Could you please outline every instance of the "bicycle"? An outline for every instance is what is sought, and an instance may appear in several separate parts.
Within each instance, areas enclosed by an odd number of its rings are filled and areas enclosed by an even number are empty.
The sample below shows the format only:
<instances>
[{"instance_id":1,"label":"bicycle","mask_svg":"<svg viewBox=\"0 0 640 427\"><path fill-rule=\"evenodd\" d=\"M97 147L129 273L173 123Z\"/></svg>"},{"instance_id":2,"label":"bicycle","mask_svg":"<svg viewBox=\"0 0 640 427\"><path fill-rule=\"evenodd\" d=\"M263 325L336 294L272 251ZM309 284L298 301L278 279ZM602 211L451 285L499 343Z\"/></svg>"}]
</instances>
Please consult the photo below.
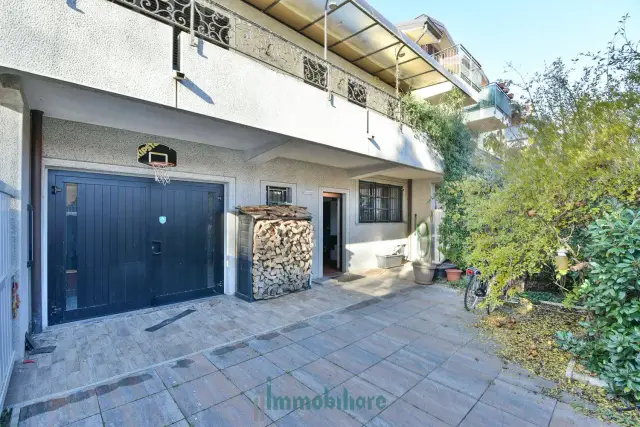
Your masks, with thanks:
<instances>
[{"instance_id":1,"label":"bicycle","mask_svg":"<svg viewBox=\"0 0 640 427\"><path fill-rule=\"evenodd\" d=\"M465 291L464 302L464 306L467 311L471 311L475 309L481 301L485 300L489 294L491 289L491 284L487 281L482 279L480 270L474 267L466 268L466 275L469 277ZM491 314L497 306L489 300L486 304L487 314Z\"/></svg>"},{"instance_id":2,"label":"bicycle","mask_svg":"<svg viewBox=\"0 0 640 427\"><path fill-rule=\"evenodd\" d=\"M466 268L466 274L468 277L468 282L465 291L464 307L467 311L471 311L475 309L481 301L487 299L487 296L490 294L492 285L491 282L480 278L481 274L480 270L474 267ZM513 287L514 283L510 281L504 289L499 297L499 300L510 303L519 303L519 297L509 297L508 293L509 289ZM486 303L487 314L491 314L497 306L497 302L489 299Z\"/></svg>"}]
</instances>

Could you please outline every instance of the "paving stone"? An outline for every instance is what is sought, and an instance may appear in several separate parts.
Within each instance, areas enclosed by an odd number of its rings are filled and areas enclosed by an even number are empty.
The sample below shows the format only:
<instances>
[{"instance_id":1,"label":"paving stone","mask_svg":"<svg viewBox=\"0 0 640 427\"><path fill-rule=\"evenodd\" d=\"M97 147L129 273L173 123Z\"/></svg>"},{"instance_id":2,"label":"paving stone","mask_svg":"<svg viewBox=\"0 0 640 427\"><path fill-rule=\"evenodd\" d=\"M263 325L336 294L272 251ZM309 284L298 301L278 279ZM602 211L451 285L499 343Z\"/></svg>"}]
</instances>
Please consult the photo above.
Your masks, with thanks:
<instances>
[{"instance_id":1,"label":"paving stone","mask_svg":"<svg viewBox=\"0 0 640 427\"><path fill-rule=\"evenodd\" d=\"M394 402L379 415L366 425L368 427L449 427L449 425L400 399ZM487 427L493 425L488 423Z\"/></svg>"},{"instance_id":2,"label":"paving stone","mask_svg":"<svg viewBox=\"0 0 640 427\"><path fill-rule=\"evenodd\" d=\"M212 362L217 368L222 369L238 364L252 358L259 356L259 354L246 343L240 343L229 346L227 346L205 353L208 360Z\"/></svg>"},{"instance_id":3,"label":"paving stone","mask_svg":"<svg viewBox=\"0 0 640 427\"><path fill-rule=\"evenodd\" d=\"M147 427L152 427L168 425L176 422L180 420L184 417L180 410L170 395L168 391L165 391L134 401L102 413L103 422L105 427L119 427L126 426Z\"/></svg>"},{"instance_id":4,"label":"paving stone","mask_svg":"<svg viewBox=\"0 0 640 427\"><path fill-rule=\"evenodd\" d=\"M437 325L432 322L416 317L412 317L399 322L398 321L398 325L409 329L414 330L423 334L427 334L437 326Z\"/></svg>"},{"instance_id":5,"label":"paving stone","mask_svg":"<svg viewBox=\"0 0 640 427\"><path fill-rule=\"evenodd\" d=\"M428 379L424 379L406 394L402 399L435 417L453 426L458 425L476 402L476 399Z\"/></svg>"},{"instance_id":6,"label":"paving stone","mask_svg":"<svg viewBox=\"0 0 640 427\"><path fill-rule=\"evenodd\" d=\"M99 401L101 410L105 411L159 392L166 389L158 375L154 370L149 370L95 387L95 391Z\"/></svg>"},{"instance_id":7,"label":"paving stone","mask_svg":"<svg viewBox=\"0 0 640 427\"><path fill-rule=\"evenodd\" d=\"M184 414L188 416L217 404L234 396L240 394L241 391L219 371L208 375L169 389L169 391Z\"/></svg>"},{"instance_id":8,"label":"paving stone","mask_svg":"<svg viewBox=\"0 0 640 427\"><path fill-rule=\"evenodd\" d=\"M171 424L171 426L169 427L191 427L186 419L184 419L177 422L178 423Z\"/></svg>"},{"instance_id":9,"label":"paving stone","mask_svg":"<svg viewBox=\"0 0 640 427\"><path fill-rule=\"evenodd\" d=\"M222 371L226 377L230 379L240 390L245 391L255 387L260 384L267 382L268 378L275 378L286 373L281 369L263 356L261 356L228 368Z\"/></svg>"},{"instance_id":10,"label":"paving stone","mask_svg":"<svg viewBox=\"0 0 640 427\"><path fill-rule=\"evenodd\" d=\"M614 425L597 419L590 418L576 411L569 405L565 403L558 402L555 408L549 427L569 427L573 426L582 427L611 427Z\"/></svg>"},{"instance_id":11,"label":"paving stone","mask_svg":"<svg viewBox=\"0 0 640 427\"><path fill-rule=\"evenodd\" d=\"M497 377L499 379L510 384L524 388L537 393L541 393L545 389L553 389L556 385L554 382L535 375L524 369L514 364L503 365L503 368Z\"/></svg>"},{"instance_id":12,"label":"paving stone","mask_svg":"<svg viewBox=\"0 0 640 427\"><path fill-rule=\"evenodd\" d=\"M420 333L410 329L397 325L393 325L379 331L379 334L383 336L398 342L405 344L409 344L414 341L425 336Z\"/></svg>"},{"instance_id":13,"label":"paving stone","mask_svg":"<svg viewBox=\"0 0 640 427\"><path fill-rule=\"evenodd\" d=\"M325 332L300 341L299 344L318 355L322 357L348 345L348 343L336 337Z\"/></svg>"},{"instance_id":14,"label":"paving stone","mask_svg":"<svg viewBox=\"0 0 640 427\"><path fill-rule=\"evenodd\" d=\"M478 399L490 385L492 378L461 364L455 364L448 361L441 365L428 375L428 378L432 380L475 398Z\"/></svg>"},{"instance_id":15,"label":"paving stone","mask_svg":"<svg viewBox=\"0 0 640 427\"><path fill-rule=\"evenodd\" d=\"M384 309L371 314L368 316L384 324L389 325L399 322L410 316L405 313L400 313L396 311L391 311L387 309Z\"/></svg>"},{"instance_id":16,"label":"paving stone","mask_svg":"<svg viewBox=\"0 0 640 427\"><path fill-rule=\"evenodd\" d=\"M468 331L463 331L453 328L449 325L444 325L435 328L430 331L429 335L437 337L448 341L454 344L464 346L477 336L475 333Z\"/></svg>"},{"instance_id":17,"label":"paving stone","mask_svg":"<svg viewBox=\"0 0 640 427\"><path fill-rule=\"evenodd\" d=\"M445 359L433 355L429 353L424 353L420 354L405 347L399 350L388 357L387 360L388 361L422 376L426 376L442 363L443 363Z\"/></svg>"},{"instance_id":18,"label":"paving stone","mask_svg":"<svg viewBox=\"0 0 640 427\"><path fill-rule=\"evenodd\" d=\"M380 357L354 345L350 345L326 356L324 358L354 374L358 374L382 360Z\"/></svg>"},{"instance_id":19,"label":"paving stone","mask_svg":"<svg viewBox=\"0 0 640 427\"><path fill-rule=\"evenodd\" d=\"M376 333L354 343L354 345L380 357L385 358L405 346L403 344Z\"/></svg>"},{"instance_id":20,"label":"paving stone","mask_svg":"<svg viewBox=\"0 0 640 427\"><path fill-rule=\"evenodd\" d=\"M304 410L306 409L299 409L285 416L276 423L278 427L351 427L362 426L359 422L341 410L321 407L320 409Z\"/></svg>"},{"instance_id":21,"label":"paving stone","mask_svg":"<svg viewBox=\"0 0 640 427\"><path fill-rule=\"evenodd\" d=\"M42 426L65 425L85 418L100 412L97 398L94 390L86 390L77 392L61 398L52 399L28 405L20 409L19 418L19 425L27 427L36 426Z\"/></svg>"},{"instance_id":22,"label":"paving stone","mask_svg":"<svg viewBox=\"0 0 640 427\"><path fill-rule=\"evenodd\" d=\"M351 373L324 359L319 359L292 372L292 375L298 380L317 393L323 393L326 389L331 390L353 376Z\"/></svg>"},{"instance_id":23,"label":"paving stone","mask_svg":"<svg viewBox=\"0 0 640 427\"><path fill-rule=\"evenodd\" d=\"M278 332L295 342L296 342L309 337L317 334L321 332L319 329L315 328L306 322L301 322L282 329Z\"/></svg>"},{"instance_id":24,"label":"paving stone","mask_svg":"<svg viewBox=\"0 0 640 427\"><path fill-rule=\"evenodd\" d=\"M92 416L75 422L66 426L68 427L103 427L103 423L102 418L100 414L97 414Z\"/></svg>"},{"instance_id":25,"label":"paving stone","mask_svg":"<svg viewBox=\"0 0 640 427\"><path fill-rule=\"evenodd\" d=\"M239 395L235 397L194 415L188 418L189 424L196 427L207 427L211 426L220 427L226 427L249 426L262 427L271 424L271 420L265 415L244 395Z\"/></svg>"},{"instance_id":26,"label":"paving stone","mask_svg":"<svg viewBox=\"0 0 640 427\"><path fill-rule=\"evenodd\" d=\"M328 395L335 399L335 407L344 411L360 422L364 424L377 415L395 400L395 396L368 382L359 377L353 377L331 391Z\"/></svg>"},{"instance_id":27,"label":"paving stone","mask_svg":"<svg viewBox=\"0 0 640 427\"><path fill-rule=\"evenodd\" d=\"M420 308L415 306L411 304L407 301L408 302L402 302L390 307L389 310L398 312L399 313L404 313L409 316L412 316L424 310L425 307Z\"/></svg>"},{"instance_id":28,"label":"paving stone","mask_svg":"<svg viewBox=\"0 0 640 427\"><path fill-rule=\"evenodd\" d=\"M350 322L346 323L327 331L327 333L339 338L348 343L352 343L380 330L385 327L384 323L378 321L373 318L360 318Z\"/></svg>"},{"instance_id":29,"label":"paving stone","mask_svg":"<svg viewBox=\"0 0 640 427\"><path fill-rule=\"evenodd\" d=\"M321 357L301 345L295 343L266 354L263 356L285 371L292 371L313 361Z\"/></svg>"},{"instance_id":30,"label":"paving stone","mask_svg":"<svg viewBox=\"0 0 640 427\"><path fill-rule=\"evenodd\" d=\"M201 354L166 364L156 368L156 371L166 387L172 387L183 383L209 374L218 370L204 355Z\"/></svg>"},{"instance_id":31,"label":"paving stone","mask_svg":"<svg viewBox=\"0 0 640 427\"><path fill-rule=\"evenodd\" d=\"M283 335L276 332L272 332L267 334L261 335L252 340L248 342L248 345L255 350L262 354L270 352L282 347L283 347L292 343L292 341Z\"/></svg>"},{"instance_id":32,"label":"paving stone","mask_svg":"<svg viewBox=\"0 0 640 427\"><path fill-rule=\"evenodd\" d=\"M443 339L427 335L407 345L406 349L416 353L425 355L429 354L437 358L447 359L455 353L461 346L452 343Z\"/></svg>"},{"instance_id":33,"label":"paving stone","mask_svg":"<svg viewBox=\"0 0 640 427\"><path fill-rule=\"evenodd\" d=\"M263 384L245 393L248 398L263 411L266 413L271 420L276 421L294 410L305 407L305 402L309 402L318 394L306 386L290 375L283 375L267 383Z\"/></svg>"},{"instance_id":34,"label":"paving stone","mask_svg":"<svg viewBox=\"0 0 640 427\"><path fill-rule=\"evenodd\" d=\"M344 313L332 313L330 314L326 314L315 317L306 321L310 325L319 330L324 331L331 329L340 325L348 322L358 317L352 314Z\"/></svg>"},{"instance_id":35,"label":"paving stone","mask_svg":"<svg viewBox=\"0 0 640 427\"><path fill-rule=\"evenodd\" d=\"M505 365L505 362L491 352L470 346L466 346L459 349L449 360L451 363L464 365L494 378L500 373Z\"/></svg>"},{"instance_id":36,"label":"paving stone","mask_svg":"<svg viewBox=\"0 0 640 427\"><path fill-rule=\"evenodd\" d=\"M459 427L479 427L494 426L511 427L535 427L535 425L501 410L485 404L481 402L478 402L459 425Z\"/></svg>"},{"instance_id":37,"label":"paving stone","mask_svg":"<svg viewBox=\"0 0 640 427\"><path fill-rule=\"evenodd\" d=\"M500 380L495 380L481 398L482 402L507 412L515 416L526 420L540 426L547 426L551 418L556 403L555 399L506 383Z\"/></svg>"},{"instance_id":38,"label":"paving stone","mask_svg":"<svg viewBox=\"0 0 640 427\"><path fill-rule=\"evenodd\" d=\"M385 360L382 361L363 372L358 376L397 396L401 396L418 383L423 377L415 373Z\"/></svg>"}]
</instances>

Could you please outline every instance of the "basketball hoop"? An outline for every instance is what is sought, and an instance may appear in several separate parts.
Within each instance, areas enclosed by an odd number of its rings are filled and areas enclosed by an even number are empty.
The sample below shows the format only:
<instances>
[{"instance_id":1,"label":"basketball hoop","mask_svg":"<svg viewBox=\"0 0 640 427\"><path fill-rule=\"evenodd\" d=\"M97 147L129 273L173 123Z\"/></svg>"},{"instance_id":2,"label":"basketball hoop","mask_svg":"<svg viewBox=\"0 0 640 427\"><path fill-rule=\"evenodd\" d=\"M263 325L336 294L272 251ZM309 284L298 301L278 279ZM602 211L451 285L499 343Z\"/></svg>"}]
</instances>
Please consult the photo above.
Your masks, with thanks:
<instances>
[{"instance_id":1,"label":"basketball hoop","mask_svg":"<svg viewBox=\"0 0 640 427\"><path fill-rule=\"evenodd\" d=\"M170 177L168 173L168 168L173 166L175 166L168 162L150 162L147 164L154 169L155 181L162 184L164 186L170 184Z\"/></svg>"},{"instance_id":2,"label":"basketball hoop","mask_svg":"<svg viewBox=\"0 0 640 427\"><path fill-rule=\"evenodd\" d=\"M155 181L165 186L170 184L171 180L167 169L177 165L177 154L175 150L161 144L153 142L148 142L150 143L140 145L137 152L138 162L153 168L154 171Z\"/></svg>"}]
</instances>

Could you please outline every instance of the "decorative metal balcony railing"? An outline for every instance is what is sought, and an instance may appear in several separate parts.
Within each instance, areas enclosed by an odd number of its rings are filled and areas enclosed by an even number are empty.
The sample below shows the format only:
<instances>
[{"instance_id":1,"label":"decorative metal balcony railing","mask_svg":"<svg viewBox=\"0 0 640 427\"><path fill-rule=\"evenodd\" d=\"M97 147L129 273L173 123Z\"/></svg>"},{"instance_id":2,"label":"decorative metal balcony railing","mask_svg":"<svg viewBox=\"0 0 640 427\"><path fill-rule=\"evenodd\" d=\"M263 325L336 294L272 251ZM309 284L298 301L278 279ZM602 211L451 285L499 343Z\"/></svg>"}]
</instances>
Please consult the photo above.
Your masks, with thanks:
<instances>
[{"instance_id":1,"label":"decorative metal balcony railing","mask_svg":"<svg viewBox=\"0 0 640 427\"><path fill-rule=\"evenodd\" d=\"M433 58L437 60L443 67L453 74L461 78L479 93L489 82L480 65L466 49L460 44L459 44L443 50L433 55Z\"/></svg>"},{"instance_id":2,"label":"decorative metal balcony railing","mask_svg":"<svg viewBox=\"0 0 640 427\"><path fill-rule=\"evenodd\" d=\"M483 88L479 95L479 100L477 104L466 108L466 111L473 111L485 108L496 107L504 114L509 117L511 117L512 111L511 101L507 94L495 83L491 83Z\"/></svg>"},{"instance_id":3,"label":"decorative metal balcony railing","mask_svg":"<svg viewBox=\"0 0 640 427\"><path fill-rule=\"evenodd\" d=\"M226 8L208 0L108 0L149 16L182 30L194 39L201 38L224 48L229 49L252 58L280 71L367 108L390 117L395 118L397 100L394 95L361 79L324 59Z\"/></svg>"}]
</instances>

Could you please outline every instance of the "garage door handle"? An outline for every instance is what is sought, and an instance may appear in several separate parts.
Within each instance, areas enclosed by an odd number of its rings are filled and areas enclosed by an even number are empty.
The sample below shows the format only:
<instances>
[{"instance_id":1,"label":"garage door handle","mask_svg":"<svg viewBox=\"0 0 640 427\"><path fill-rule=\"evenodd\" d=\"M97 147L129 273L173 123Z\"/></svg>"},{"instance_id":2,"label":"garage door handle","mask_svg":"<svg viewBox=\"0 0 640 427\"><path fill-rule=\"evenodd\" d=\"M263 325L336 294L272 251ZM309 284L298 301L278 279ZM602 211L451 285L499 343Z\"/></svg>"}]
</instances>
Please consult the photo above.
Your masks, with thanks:
<instances>
[{"instance_id":1,"label":"garage door handle","mask_svg":"<svg viewBox=\"0 0 640 427\"><path fill-rule=\"evenodd\" d=\"M152 241L152 254L155 255L159 255L162 253L161 248L162 243L159 241Z\"/></svg>"}]
</instances>

